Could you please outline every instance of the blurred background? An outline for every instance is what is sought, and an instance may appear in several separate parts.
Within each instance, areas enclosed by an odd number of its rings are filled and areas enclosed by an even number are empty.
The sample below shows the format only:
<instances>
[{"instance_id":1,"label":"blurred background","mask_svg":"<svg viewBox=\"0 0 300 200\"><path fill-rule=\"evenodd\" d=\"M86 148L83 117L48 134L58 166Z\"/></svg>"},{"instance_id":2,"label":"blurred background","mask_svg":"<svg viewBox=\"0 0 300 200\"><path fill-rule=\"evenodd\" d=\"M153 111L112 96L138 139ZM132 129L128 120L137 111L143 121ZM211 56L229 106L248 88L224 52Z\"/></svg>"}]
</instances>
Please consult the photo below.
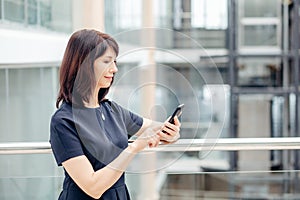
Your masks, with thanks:
<instances>
[{"instance_id":1,"label":"blurred background","mask_svg":"<svg viewBox=\"0 0 300 200\"><path fill-rule=\"evenodd\" d=\"M58 72L67 41L73 32L82 28L94 28L107 33L114 37L120 45L120 54L118 60L119 71L108 97L133 111L156 120L164 121L178 104L185 103L182 119L181 139L213 139L224 138L257 138L296 137L300 135L299 125L299 66L300 0L107 0L0 0L0 144L15 142L47 142L49 138L49 120L56 109L55 104L58 87ZM127 181L132 199L190 200L197 199L300 199L298 151L287 150L217 151L175 151L155 152L138 156L128 170ZM0 199L57 199L62 187L63 169L57 167L51 154L0 154ZM143 169L155 169L147 172Z\"/></svg>"}]
</instances>

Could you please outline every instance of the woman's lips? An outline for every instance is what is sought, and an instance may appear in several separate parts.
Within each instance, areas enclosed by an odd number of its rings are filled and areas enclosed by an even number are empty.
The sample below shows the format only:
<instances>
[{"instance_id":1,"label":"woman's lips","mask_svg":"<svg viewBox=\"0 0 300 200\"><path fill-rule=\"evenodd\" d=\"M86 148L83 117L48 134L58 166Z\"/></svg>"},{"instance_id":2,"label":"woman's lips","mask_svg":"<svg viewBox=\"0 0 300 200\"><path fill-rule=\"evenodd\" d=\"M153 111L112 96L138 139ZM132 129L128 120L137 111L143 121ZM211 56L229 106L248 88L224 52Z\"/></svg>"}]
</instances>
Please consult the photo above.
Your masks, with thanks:
<instances>
[{"instance_id":1,"label":"woman's lips","mask_svg":"<svg viewBox=\"0 0 300 200\"><path fill-rule=\"evenodd\" d=\"M113 76L104 76L105 78L111 81L113 78Z\"/></svg>"}]
</instances>

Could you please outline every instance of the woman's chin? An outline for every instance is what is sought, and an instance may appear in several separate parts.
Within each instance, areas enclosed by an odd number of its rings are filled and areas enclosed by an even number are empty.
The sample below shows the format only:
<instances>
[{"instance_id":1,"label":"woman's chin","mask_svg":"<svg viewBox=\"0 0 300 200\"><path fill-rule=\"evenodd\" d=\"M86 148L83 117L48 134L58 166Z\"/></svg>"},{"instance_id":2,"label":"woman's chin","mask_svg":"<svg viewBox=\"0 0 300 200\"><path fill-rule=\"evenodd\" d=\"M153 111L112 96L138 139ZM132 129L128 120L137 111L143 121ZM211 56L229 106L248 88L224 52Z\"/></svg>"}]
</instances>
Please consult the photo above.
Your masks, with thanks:
<instances>
[{"instance_id":1,"label":"woman's chin","mask_svg":"<svg viewBox=\"0 0 300 200\"><path fill-rule=\"evenodd\" d=\"M99 87L101 88L108 88L112 85L110 83L108 84L103 85L105 84L103 84Z\"/></svg>"}]
</instances>

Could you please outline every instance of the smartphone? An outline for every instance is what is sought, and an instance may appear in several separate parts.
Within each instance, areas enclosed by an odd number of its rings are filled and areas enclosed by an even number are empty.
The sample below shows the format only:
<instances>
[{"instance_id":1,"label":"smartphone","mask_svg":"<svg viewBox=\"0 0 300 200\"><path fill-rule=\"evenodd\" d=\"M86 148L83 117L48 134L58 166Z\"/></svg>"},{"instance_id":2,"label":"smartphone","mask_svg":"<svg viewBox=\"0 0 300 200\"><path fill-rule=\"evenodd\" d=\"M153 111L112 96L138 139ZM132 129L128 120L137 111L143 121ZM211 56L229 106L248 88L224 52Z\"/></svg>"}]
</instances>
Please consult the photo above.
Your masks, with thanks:
<instances>
[{"instance_id":1,"label":"smartphone","mask_svg":"<svg viewBox=\"0 0 300 200\"><path fill-rule=\"evenodd\" d=\"M175 116L179 117L182 113L182 110L184 106L184 104L181 104L178 106L177 107L173 113L169 120L170 123L174 124L174 118Z\"/></svg>"}]
</instances>

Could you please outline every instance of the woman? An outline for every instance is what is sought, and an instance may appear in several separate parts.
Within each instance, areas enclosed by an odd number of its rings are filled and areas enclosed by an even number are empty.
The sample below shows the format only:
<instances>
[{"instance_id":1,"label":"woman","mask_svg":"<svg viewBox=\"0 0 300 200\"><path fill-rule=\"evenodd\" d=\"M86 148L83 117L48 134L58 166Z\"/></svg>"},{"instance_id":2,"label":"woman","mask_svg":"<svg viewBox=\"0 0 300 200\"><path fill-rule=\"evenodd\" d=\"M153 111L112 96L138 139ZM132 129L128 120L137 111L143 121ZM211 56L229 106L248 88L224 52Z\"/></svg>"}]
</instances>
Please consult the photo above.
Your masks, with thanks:
<instances>
[{"instance_id":1,"label":"woman","mask_svg":"<svg viewBox=\"0 0 300 200\"><path fill-rule=\"evenodd\" d=\"M50 141L53 152L58 165L63 167L65 171L65 177L63 185L63 190L59 196L59 200L73 200L106 199L110 200L119 199L123 200L130 199L124 180L124 171L134 156L146 147L156 147L161 140L167 143L173 142L179 138L180 122L175 117L175 125L167 122L163 124L143 118L125 109L116 103L105 98L114 79L114 75L118 70L116 63L116 59L119 50L116 41L108 35L94 30L81 30L74 33L68 42L60 70L60 88L56 104L58 109L51 118L50 133ZM128 145L128 136L136 135L138 138Z\"/></svg>"}]
</instances>

